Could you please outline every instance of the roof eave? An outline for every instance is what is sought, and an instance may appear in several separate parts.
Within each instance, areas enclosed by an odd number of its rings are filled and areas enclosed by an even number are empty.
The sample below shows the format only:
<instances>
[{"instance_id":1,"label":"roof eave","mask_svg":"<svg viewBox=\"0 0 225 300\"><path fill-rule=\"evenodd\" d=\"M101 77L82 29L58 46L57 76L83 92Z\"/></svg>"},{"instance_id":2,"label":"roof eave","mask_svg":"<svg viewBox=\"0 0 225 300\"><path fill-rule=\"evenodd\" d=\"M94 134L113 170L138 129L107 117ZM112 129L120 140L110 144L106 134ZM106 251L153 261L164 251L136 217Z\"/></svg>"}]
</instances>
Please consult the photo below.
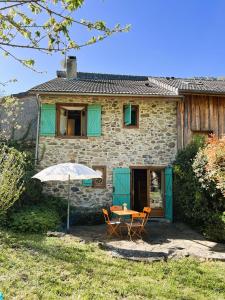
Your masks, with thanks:
<instances>
[{"instance_id":1,"label":"roof eave","mask_svg":"<svg viewBox=\"0 0 225 300\"><path fill-rule=\"evenodd\" d=\"M211 91L207 91L191 90L179 90L179 95L189 95L193 94L198 95L203 95L218 96L224 96L225 98L225 92L219 92Z\"/></svg>"},{"instance_id":2,"label":"roof eave","mask_svg":"<svg viewBox=\"0 0 225 300\"><path fill-rule=\"evenodd\" d=\"M87 96L108 96L115 97L113 96L122 97L143 97L150 98L148 97L155 98L173 98L178 99L182 98L182 95L167 95L149 94L140 94L118 93L82 93L68 92L62 91L64 92L54 91L51 92L47 91L29 91L29 94L34 95L38 94L41 95L54 95L59 94L57 95L62 95L66 94L66 95Z\"/></svg>"}]
</instances>

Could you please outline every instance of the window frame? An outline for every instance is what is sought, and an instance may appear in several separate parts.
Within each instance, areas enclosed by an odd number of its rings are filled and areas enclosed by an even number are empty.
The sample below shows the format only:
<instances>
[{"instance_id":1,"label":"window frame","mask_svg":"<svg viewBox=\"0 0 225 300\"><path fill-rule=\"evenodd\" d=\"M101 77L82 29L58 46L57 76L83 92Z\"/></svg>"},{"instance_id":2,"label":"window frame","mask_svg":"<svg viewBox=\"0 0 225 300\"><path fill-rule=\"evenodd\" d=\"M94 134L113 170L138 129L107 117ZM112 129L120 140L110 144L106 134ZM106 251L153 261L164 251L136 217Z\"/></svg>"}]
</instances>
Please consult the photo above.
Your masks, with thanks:
<instances>
[{"instance_id":1,"label":"window frame","mask_svg":"<svg viewBox=\"0 0 225 300\"><path fill-rule=\"evenodd\" d=\"M68 139L85 139L88 137L87 134L87 110L88 104L80 103L56 103L56 136L57 138ZM63 106L74 107L78 107L82 106L85 107L86 118L85 125L85 129L86 135L80 136L76 136L60 135L60 110Z\"/></svg>"},{"instance_id":2,"label":"window frame","mask_svg":"<svg viewBox=\"0 0 225 300\"><path fill-rule=\"evenodd\" d=\"M102 178L103 182L101 186L97 184L96 183L95 179L92 180L92 187L94 188L105 189L106 187L107 171L107 167L104 165L95 165L91 167L93 168L92 169L96 171L96 169L100 169L99 168L103 169L103 176Z\"/></svg>"},{"instance_id":3,"label":"window frame","mask_svg":"<svg viewBox=\"0 0 225 300\"><path fill-rule=\"evenodd\" d=\"M123 116L122 120L123 128L130 129L138 129L139 127L139 105L133 104L131 104L131 110L133 106L134 107L136 108L137 120L136 125L126 125L124 121L125 121L125 106L128 104L123 104Z\"/></svg>"},{"instance_id":4,"label":"window frame","mask_svg":"<svg viewBox=\"0 0 225 300\"><path fill-rule=\"evenodd\" d=\"M214 131L212 130L191 130L192 132L192 137L200 135L198 136L201 136L209 138L211 134L212 136L214 133Z\"/></svg>"}]
</instances>

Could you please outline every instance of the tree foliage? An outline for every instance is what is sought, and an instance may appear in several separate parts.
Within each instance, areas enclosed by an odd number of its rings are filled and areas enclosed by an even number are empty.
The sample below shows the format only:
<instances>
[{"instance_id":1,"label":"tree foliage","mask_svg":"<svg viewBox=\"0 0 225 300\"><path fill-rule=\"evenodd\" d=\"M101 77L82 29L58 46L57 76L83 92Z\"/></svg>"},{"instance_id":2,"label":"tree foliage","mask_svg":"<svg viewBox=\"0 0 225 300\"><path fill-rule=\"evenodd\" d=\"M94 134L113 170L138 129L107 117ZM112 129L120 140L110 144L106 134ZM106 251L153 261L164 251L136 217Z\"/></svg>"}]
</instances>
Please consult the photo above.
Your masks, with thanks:
<instances>
[{"instance_id":1,"label":"tree foliage","mask_svg":"<svg viewBox=\"0 0 225 300\"><path fill-rule=\"evenodd\" d=\"M19 199L24 190L24 183L23 179L25 172L25 168L26 154L17 150L13 148L7 147L5 144L0 147L0 214L5 212Z\"/></svg>"},{"instance_id":2,"label":"tree foliage","mask_svg":"<svg viewBox=\"0 0 225 300\"><path fill-rule=\"evenodd\" d=\"M18 100L19 99L12 96L8 96L0 99L0 141L8 141L13 139L15 130L20 129L20 125L18 123L18 117L21 112L22 112L23 108L23 102Z\"/></svg>"},{"instance_id":3,"label":"tree foliage","mask_svg":"<svg viewBox=\"0 0 225 300\"><path fill-rule=\"evenodd\" d=\"M105 22L101 20L91 21L83 19L78 19L74 17L74 13L83 6L85 0L33 0L19 1L1 1L0 8L0 48L4 54L12 57L25 66L32 69L34 64L34 59L28 59L17 57L11 49L31 49L41 51L45 53L60 52L64 53L66 50L77 49L101 41L113 34L128 31L130 27L129 25L122 27L119 23L112 27L108 27ZM78 27L84 28L90 32L89 38L85 41L81 41L74 37L73 30Z\"/></svg>"},{"instance_id":4,"label":"tree foliage","mask_svg":"<svg viewBox=\"0 0 225 300\"><path fill-rule=\"evenodd\" d=\"M214 135L208 139L206 146L199 150L194 160L193 164L193 168L195 175L198 179L203 189L208 190L213 197L217 192L221 192L225 201L225 137L219 139Z\"/></svg>"}]
</instances>

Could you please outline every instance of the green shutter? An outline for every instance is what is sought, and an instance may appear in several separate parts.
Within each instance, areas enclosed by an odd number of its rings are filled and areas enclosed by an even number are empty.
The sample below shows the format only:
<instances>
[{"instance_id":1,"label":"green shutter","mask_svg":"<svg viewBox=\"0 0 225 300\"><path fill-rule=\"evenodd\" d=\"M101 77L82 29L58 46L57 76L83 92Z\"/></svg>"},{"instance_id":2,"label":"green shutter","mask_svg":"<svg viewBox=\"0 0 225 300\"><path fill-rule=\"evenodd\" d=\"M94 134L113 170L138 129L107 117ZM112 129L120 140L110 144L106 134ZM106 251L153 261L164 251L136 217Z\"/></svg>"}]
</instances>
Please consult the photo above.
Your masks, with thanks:
<instances>
[{"instance_id":1,"label":"green shutter","mask_svg":"<svg viewBox=\"0 0 225 300\"><path fill-rule=\"evenodd\" d=\"M125 125L131 125L131 104L127 105L126 104L124 111L124 121Z\"/></svg>"},{"instance_id":2,"label":"green shutter","mask_svg":"<svg viewBox=\"0 0 225 300\"><path fill-rule=\"evenodd\" d=\"M173 220L173 207L172 190L172 180L173 178L172 169L171 167L167 167L165 170L165 202L166 200L165 215L166 219L167 219L172 222Z\"/></svg>"},{"instance_id":3,"label":"green shutter","mask_svg":"<svg viewBox=\"0 0 225 300\"><path fill-rule=\"evenodd\" d=\"M92 186L92 179L85 179L87 180L82 180L82 185L88 187L88 186Z\"/></svg>"},{"instance_id":4,"label":"green shutter","mask_svg":"<svg viewBox=\"0 0 225 300\"><path fill-rule=\"evenodd\" d=\"M87 117L87 136L101 136L101 105L88 105L87 112L88 112Z\"/></svg>"},{"instance_id":5,"label":"green shutter","mask_svg":"<svg viewBox=\"0 0 225 300\"><path fill-rule=\"evenodd\" d=\"M127 203L127 208L130 208L130 169L128 168L117 168L113 169L113 205L123 205L123 203Z\"/></svg>"},{"instance_id":6,"label":"green shutter","mask_svg":"<svg viewBox=\"0 0 225 300\"><path fill-rule=\"evenodd\" d=\"M41 114L40 131L40 135L43 136L55 136L56 126L56 105L54 104L42 104L41 107Z\"/></svg>"}]
</instances>

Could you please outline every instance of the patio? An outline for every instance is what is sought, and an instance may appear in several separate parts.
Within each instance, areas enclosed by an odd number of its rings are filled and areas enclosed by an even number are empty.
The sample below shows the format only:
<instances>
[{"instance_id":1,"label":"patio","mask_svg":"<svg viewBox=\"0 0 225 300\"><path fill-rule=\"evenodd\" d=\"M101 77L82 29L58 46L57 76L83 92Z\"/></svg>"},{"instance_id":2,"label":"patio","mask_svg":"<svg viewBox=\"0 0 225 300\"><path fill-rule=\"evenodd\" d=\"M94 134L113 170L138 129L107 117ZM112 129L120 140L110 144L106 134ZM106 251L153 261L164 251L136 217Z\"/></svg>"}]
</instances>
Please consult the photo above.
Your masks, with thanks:
<instances>
[{"instance_id":1,"label":"patio","mask_svg":"<svg viewBox=\"0 0 225 300\"><path fill-rule=\"evenodd\" d=\"M138 261L144 261L148 262L172 259L176 259L189 256L198 258L202 260L218 260L225 261L225 244L221 244L209 241L202 236L185 225L181 223L175 223L171 224L161 220L153 220L146 225L147 233L142 240L131 241L125 237L120 239L118 238L108 238L106 235L106 229L105 225L87 226L77 226L72 228L71 233L71 237L76 239L82 243L94 242L98 243L99 247L105 250L114 257Z\"/></svg>"}]
</instances>

